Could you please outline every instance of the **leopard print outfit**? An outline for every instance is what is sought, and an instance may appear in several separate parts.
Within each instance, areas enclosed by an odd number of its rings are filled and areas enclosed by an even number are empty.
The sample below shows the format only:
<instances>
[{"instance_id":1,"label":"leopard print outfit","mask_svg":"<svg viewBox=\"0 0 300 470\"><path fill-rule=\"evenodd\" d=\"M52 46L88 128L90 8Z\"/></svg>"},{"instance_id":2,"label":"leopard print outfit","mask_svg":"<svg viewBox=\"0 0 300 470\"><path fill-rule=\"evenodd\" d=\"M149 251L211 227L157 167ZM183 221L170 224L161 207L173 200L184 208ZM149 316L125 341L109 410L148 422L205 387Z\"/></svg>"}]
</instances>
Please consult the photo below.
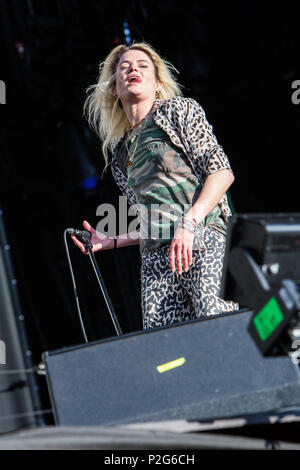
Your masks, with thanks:
<instances>
[{"instance_id":1,"label":"leopard print outfit","mask_svg":"<svg viewBox=\"0 0 300 470\"><path fill-rule=\"evenodd\" d=\"M141 281L142 295L143 328L148 329L163 326L185 320L218 314L227 311L237 310L240 306L233 302L224 300L218 297L220 288L225 247L225 236L208 225L204 230L204 249L193 250L193 264L188 271L181 274L173 273L169 266L169 257L170 246L165 246L157 250L142 253ZM175 97L168 100L156 100L153 109L153 117L156 124L166 132L172 142L183 151L191 164L195 174L202 185L208 175L227 168L232 171L227 157L213 133L211 125L207 122L204 110L196 101L190 98ZM119 166L116 158L123 138L113 146L113 156L110 163L113 176L119 188L139 215L137 200L134 193L128 185L126 177ZM226 222L231 213L225 193L219 203L221 214Z\"/></svg>"},{"instance_id":2,"label":"leopard print outfit","mask_svg":"<svg viewBox=\"0 0 300 470\"><path fill-rule=\"evenodd\" d=\"M166 246L152 252L143 253L141 269L143 329L155 328L183 321L206 317L219 314L223 312L237 310L239 305L231 301L225 301L219 297L221 283L224 253L226 240L225 236L210 226L204 228L204 248L200 250L193 250L193 262L187 271L179 274L170 270L169 261L170 246Z\"/></svg>"}]
</instances>

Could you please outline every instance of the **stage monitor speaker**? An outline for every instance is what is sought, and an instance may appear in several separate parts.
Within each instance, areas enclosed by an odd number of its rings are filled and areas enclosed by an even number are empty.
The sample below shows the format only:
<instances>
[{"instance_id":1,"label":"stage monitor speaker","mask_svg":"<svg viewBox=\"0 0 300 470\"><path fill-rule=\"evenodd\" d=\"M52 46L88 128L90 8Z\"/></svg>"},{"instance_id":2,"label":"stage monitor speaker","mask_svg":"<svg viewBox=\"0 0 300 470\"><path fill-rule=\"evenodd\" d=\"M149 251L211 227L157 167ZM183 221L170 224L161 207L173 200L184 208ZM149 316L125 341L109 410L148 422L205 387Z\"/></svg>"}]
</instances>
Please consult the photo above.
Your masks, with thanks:
<instances>
[{"instance_id":1,"label":"stage monitor speaker","mask_svg":"<svg viewBox=\"0 0 300 470\"><path fill-rule=\"evenodd\" d=\"M247 328L253 312L248 309L204 320L189 321L158 329L129 334L50 352L43 353L48 385L57 425L110 425L175 419L206 420L267 412L300 405L299 367L287 356L263 357L250 336Z\"/></svg>"}]
</instances>

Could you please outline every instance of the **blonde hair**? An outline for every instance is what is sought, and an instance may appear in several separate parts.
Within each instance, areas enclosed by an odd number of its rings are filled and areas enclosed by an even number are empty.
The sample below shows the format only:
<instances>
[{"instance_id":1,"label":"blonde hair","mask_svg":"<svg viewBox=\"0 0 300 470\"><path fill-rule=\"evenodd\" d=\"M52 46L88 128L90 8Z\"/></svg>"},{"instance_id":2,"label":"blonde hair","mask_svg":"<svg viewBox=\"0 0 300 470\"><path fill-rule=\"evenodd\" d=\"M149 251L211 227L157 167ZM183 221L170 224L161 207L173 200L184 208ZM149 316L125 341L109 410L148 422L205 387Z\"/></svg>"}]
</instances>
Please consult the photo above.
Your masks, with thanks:
<instances>
[{"instance_id":1,"label":"blonde hair","mask_svg":"<svg viewBox=\"0 0 300 470\"><path fill-rule=\"evenodd\" d=\"M177 71L174 66L167 61L161 58L157 52L146 42L138 42L129 46L123 45L119 45L112 50L104 61L99 64L99 76L97 84L88 87L87 92L88 95L84 104L84 113L87 117L88 122L92 129L94 129L102 142L102 149L105 162L105 167L103 171L107 168L108 162L108 150L112 150L113 146L124 134L130 128L130 124L120 101L118 97L113 94L113 90L116 84L116 72L117 66L122 55L129 50L134 49L141 50L149 56L154 65L156 77L160 84L160 89L157 96L158 99L168 99L172 97L182 95L181 86L174 77L173 71Z\"/></svg>"}]
</instances>

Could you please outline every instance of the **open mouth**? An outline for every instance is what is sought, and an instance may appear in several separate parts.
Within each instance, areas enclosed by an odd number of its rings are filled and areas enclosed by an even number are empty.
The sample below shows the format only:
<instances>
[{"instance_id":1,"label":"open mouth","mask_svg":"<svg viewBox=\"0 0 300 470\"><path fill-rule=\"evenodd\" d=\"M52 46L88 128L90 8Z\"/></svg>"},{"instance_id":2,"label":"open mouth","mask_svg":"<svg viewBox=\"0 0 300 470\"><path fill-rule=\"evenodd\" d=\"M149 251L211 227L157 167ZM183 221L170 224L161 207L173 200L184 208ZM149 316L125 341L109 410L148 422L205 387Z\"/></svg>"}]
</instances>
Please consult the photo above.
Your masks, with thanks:
<instances>
[{"instance_id":1,"label":"open mouth","mask_svg":"<svg viewBox=\"0 0 300 470\"><path fill-rule=\"evenodd\" d=\"M129 78L129 82L131 83L136 82L140 83L141 82L141 78L137 76L133 76Z\"/></svg>"}]
</instances>

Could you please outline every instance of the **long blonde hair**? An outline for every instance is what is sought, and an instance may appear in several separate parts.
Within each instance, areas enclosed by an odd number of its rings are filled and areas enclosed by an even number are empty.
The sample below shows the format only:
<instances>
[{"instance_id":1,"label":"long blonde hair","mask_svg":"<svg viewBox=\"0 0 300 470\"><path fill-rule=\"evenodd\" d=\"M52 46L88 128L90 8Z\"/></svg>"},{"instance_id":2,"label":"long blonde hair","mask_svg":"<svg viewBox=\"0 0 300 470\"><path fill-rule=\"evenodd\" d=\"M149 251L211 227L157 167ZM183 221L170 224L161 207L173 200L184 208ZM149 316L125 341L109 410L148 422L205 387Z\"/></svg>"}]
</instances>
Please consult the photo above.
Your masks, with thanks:
<instances>
[{"instance_id":1,"label":"long blonde hair","mask_svg":"<svg viewBox=\"0 0 300 470\"><path fill-rule=\"evenodd\" d=\"M146 42L137 42L129 46L123 45L119 45L112 50L104 61L99 64L99 76L98 81L95 85L91 85L87 90L88 95L84 104L84 112L91 128L95 130L102 142L102 149L105 162L105 170L108 164L108 150L112 150L113 146L124 134L131 127L120 100L112 93L116 83L116 72L117 66L122 55L130 49L137 49L142 51L148 55L154 64L156 78L161 84L157 99L168 99L172 97L182 95L181 86L174 77L173 71L177 72L174 66L167 61L161 58L157 52Z\"/></svg>"}]
</instances>

